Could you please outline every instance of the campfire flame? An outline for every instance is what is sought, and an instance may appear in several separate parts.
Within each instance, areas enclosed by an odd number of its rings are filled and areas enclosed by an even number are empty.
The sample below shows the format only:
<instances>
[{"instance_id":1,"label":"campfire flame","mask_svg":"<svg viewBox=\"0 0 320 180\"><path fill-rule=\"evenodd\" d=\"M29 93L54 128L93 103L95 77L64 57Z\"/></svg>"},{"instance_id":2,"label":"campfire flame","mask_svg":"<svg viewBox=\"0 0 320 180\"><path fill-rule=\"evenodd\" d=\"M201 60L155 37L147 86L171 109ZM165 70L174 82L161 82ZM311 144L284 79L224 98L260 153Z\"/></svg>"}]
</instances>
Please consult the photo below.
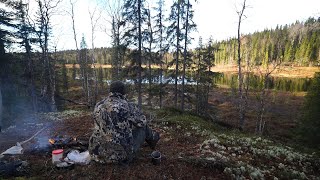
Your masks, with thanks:
<instances>
[{"instance_id":1,"label":"campfire flame","mask_svg":"<svg viewBox=\"0 0 320 180\"><path fill-rule=\"evenodd\" d=\"M47 140L49 141L49 143L53 145L55 142L55 141L56 140L52 139Z\"/></svg>"}]
</instances>

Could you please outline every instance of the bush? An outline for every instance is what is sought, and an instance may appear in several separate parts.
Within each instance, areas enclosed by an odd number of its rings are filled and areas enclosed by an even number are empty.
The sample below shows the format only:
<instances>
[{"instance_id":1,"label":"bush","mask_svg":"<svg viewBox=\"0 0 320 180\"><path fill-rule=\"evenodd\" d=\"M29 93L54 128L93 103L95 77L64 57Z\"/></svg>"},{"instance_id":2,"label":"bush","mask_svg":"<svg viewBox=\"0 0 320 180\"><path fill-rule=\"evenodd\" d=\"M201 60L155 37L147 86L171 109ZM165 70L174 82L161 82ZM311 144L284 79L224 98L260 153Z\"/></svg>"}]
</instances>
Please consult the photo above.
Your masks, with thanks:
<instances>
[{"instance_id":1,"label":"bush","mask_svg":"<svg viewBox=\"0 0 320 180\"><path fill-rule=\"evenodd\" d=\"M305 103L301 120L299 126L299 133L301 140L314 147L320 147L320 94L320 73L316 73L314 78L311 83L310 89L309 89L305 98Z\"/></svg>"}]
</instances>

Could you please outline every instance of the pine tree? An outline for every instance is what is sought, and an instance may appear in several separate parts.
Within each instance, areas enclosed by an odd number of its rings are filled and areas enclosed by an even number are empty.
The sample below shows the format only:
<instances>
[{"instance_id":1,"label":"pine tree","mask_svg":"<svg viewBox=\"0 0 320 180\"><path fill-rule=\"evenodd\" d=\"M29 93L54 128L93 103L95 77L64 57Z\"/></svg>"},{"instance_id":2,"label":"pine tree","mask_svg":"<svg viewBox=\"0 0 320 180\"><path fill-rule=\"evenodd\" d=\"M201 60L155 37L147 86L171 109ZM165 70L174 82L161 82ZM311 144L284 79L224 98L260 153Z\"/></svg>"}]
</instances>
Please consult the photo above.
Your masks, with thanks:
<instances>
[{"instance_id":1,"label":"pine tree","mask_svg":"<svg viewBox=\"0 0 320 180\"><path fill-rule=\"evenodd\" d=\"M128 31L126 31L125 36L125 40L127 44L136 48L132 51L130 56L128 56L132 58L134 64L136 64L137 75L138 83L137 87L138 95L138 105L141 110L142 100L142 47L142 43L143 39L142 38L143 26L144 24L147 20L148 13L146 8L145 7L145 0L126 0L124 4L124 10L122 16L123 14L124 20L124 25L128 27Z\"/></svg>"},{"instance_id":2,"label":"pine tree","mask_svg":"<svg viewBox=\"0 0 320 180\"><path fill-rule=\"evenodd\" d=\"M160 82L159 83L159 106L161 109L162 105L162 96L164 92L163 89L163 80L162 82L163 76L163 60L164 56L168 51L168 44L166 40L166 28L164 25L165 20L164 13L164 4L165 4L164 0L158 0L157 5L154 9L157 13L153 18L154 18L155 24L153 30L154 28L154 41L156 45L155 49L157 50L155 54L156 55L155 59L157 60L157 64L160 64L160 68L159 73L160 73L159 78Z\"/></svg>"},{"instance_id":3,"label":"pine tree","mask_svg":"<svg viewBox=\"0 0 320 180\"><path fill-rule=\"evenodd\" d=\"M178 1L174 1L173 6L172 4L170 14L168 20L170 24L169 25L167 31L168 38L169 44L174 44L174 62L169 64L175 64L175 74L174 76L175 80L174 103L176 108L178 108L178 82L179 70L180 56L183 48L181 44L183 39L183 35L181 32L181 14L182 4L181 0L176 0Z\"/></svg>"},{"instance_id":4,"label":"pine tree","mask_svg":"<svg viewBox=\"0 0 320 180\"><path fill-rule=\"evenodd\" d=\"M153 52L154 46L153 48L154 42L154 38L153 23L151 19L151 14L150 7L147 11L147 15L148 17L147 22L147 26L148 28L143 31L142 34L144 41L146 41L147 46L145 46L143 47L144 51L144 59L148 60L147 61L148 67L148 74L147 72L148 80L148 105L151 106L152 94L152 65L155 61L154 60L154 56Z\"/></svg>"},{"instance_id":5,"label":"pine tree","mask_svg":"<svg viewBox=\"0 0 320 180\"><path fill-rule=\"evenodd\" d=\"M193 15L194 11L192 9L192 5L189 0L186 1L183 1L183 15L181 20L183 21L184 25L183 27L184 31L184 43L183 62L182 83L181 102L181 110L184 111L185 84L185 80L186 80L185 76L186 72L187 64L189 64L188 61L191 61L190 54L188 54L187 45L190 44L192 39L188 36L190 32L194 31L196 28L196 26L194 22L193 21Z\"/></svg>"},{"instance_id":6,"label":"pine tree","mask_svg":"<svg viewBox=\"0 0 320 180\"><path fill-rule=\"evenodd\" d=\"M3 1L5 2L1 2L5 7L5 8L1 6L0 9L0 55L2 58L5 54L5 48L11 45L14 41L15 36L15 32L17 27L16 23L14 22L17 9L17 3L14 1Z\"/></svg>"}]
</instances>

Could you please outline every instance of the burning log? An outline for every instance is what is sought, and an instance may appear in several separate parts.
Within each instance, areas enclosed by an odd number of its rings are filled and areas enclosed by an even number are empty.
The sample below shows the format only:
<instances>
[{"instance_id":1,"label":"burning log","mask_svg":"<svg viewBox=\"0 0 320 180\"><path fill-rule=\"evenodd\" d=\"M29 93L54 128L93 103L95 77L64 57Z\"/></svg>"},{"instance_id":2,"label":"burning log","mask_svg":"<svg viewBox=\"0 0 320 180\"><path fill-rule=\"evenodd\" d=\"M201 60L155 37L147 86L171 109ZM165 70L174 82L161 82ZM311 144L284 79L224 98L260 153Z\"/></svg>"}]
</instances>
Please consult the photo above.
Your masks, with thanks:
<instances>
[{"instance_id":1,"label":"burning log","mask_svg":"<svg viewBox=\"0 0 320 180\"><path fill-rule=\"evenodd\" d=\"M65 138L58 137L56 138L52 138L48 140L50 144L53 149L61 148L66 149L70 148L71 149L76 149L82 151L84 151L88 149L88 141L86 141L80 140L75 137L71 137Z\"/></svg>"},{"instance_id":2,"label":"burning log","mask_svg":"<svg viewBox=\"0 0 320 180\"><path fill-rule=\"evenodd\" d=\"M27 148L25 148L24 153L29 154L51 154L52 150L59 149L64 149L64 152L67 153L71 150L79 150L80 152L88 150L89 143L88 140L89 139L81 138L81 141L80 138L70 137L56 136L58 137L48 138L49 137L37 138L37 143L29 143Z\"/></svg>"}]
</instances>

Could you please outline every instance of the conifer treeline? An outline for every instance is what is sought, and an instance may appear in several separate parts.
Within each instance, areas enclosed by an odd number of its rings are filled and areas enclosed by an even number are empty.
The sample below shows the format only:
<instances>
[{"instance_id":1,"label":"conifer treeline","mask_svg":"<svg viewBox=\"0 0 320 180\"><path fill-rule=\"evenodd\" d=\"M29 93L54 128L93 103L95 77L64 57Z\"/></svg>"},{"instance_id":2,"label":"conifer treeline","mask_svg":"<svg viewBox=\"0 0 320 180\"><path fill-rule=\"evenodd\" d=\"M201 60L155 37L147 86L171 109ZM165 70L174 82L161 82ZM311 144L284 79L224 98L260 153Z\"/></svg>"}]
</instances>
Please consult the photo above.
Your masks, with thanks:
<instances>
[{"instance_id":1,"label":"conifer treeline","mask_svg":"<svg viewBox=\"0 0 320 180\"><path fill-rule=\"evenodd\" d=\"M269 30L265 30L261 32L256 32L252 34L244 35L241 40L242 44L242 54L244 58L252 62L256 65L264 65L272 60L279 59L286 64L292 64L300 66L314 66L320 64L320 16L318 19L310 18L304 22L297 22L290 25L278 26L274 29ZM214 45L218 50L215 55L216 64L236 64L236 54L237 38L231 38L231 39L218 42L215 42Z\"/></svg>"},{"instance_id":2,"label":"conifer treeline","mask_svg":"<svg viewBox=\"0 0 320 180\"><path fill-rule=\"evenodd\" d=\"M269 59L269 61L280 58L284 64L291 64L301 66L316 66L320 64L320 18L316 19L314 18L310 18L304 22L297 22L290 25L278 26L274 29L269 30L265 30L261 32L256 32L252 34L244 35L242 38L242 46L243 44L242 53L244 58L248 59L256 65L264 65ZM235 37L230 39L217 42L214 42L213 47L217 49L215 53L215 64L236 64L236 51L237 41ZM111 56L112 48L95 48L95 59L97 59L98 63L105 64L111 64ZM71 50L60 52L60 55L70 64L75 63L76 52ZM167 57L172 57L172 55ZM144 64L148 62L143 62Z\"/></svg>"}]
</instances>

